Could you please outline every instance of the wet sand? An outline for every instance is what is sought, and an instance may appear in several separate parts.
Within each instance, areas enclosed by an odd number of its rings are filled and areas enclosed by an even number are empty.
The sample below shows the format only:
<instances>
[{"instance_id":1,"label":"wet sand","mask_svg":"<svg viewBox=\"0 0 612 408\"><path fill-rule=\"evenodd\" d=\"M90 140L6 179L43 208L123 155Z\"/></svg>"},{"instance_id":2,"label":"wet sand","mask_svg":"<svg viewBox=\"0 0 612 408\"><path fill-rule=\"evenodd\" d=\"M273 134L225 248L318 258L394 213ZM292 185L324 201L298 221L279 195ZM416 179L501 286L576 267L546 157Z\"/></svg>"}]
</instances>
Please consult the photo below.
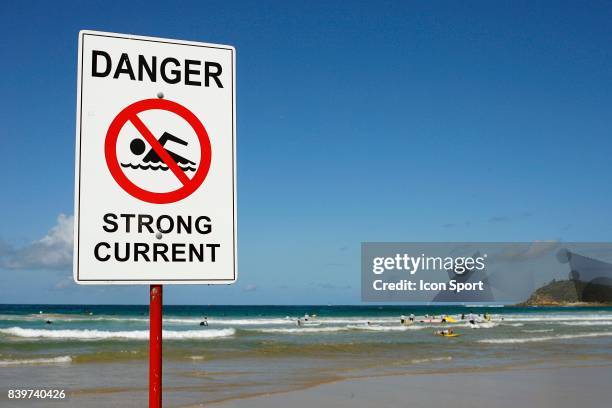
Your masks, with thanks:
<instances>
[{"instance_id":1,"label":"wet sand","mask_svg":"<svg viewBox=\"0 0 612 408\"><path fill-rule=\"evenodd\" d=\"M326 384L304 390L232 400L216 404L196 405L191 407L244 408L310 408L314 407L355 408L389 407L436 408L448 406L455 408L513 408L522 407L557 408L598 407L609 406L612 402L612 388L609 383L612 376L612 365L599 366L532 368L525 368L502 371L441 374L427 374L361 378Z\"/></svg>"},{"instance_id":2,"label":"wet sand","mask_svg":"<svg viewBox=\"0 0 612 408\"><path fill-rule=\"evenodd\" d=\"M521 408L525 407L554 408L597 407L609 406L612 399L610 380L612 376L612 365L591 361L589 366L536 366L507 369L503 368L447 373L422 373L356 378L324 383L320 385L289 391L255 395L255 390L227 388L209 378L186 383L182 372L169 367L165 373L164 408L212 407L217 408L311 408L315 407L354 408L384 408L388 407L437 408L448 406L455 408ZM8 370L0 375L3 384L10 388L18 384L45 384L45 388L65 388L69 395L64 401L8 400L5 393L0 398L0 406L38 407L49 404L56 407L94 408L113 407L133 408L147 406L146 364L133 364L104 364L93 366L86 364L68 369L59 367L52 373L39 367L31 367L15 370ZM203 402L212 397L219 402ZM75 375L81 379L75 382Z\"/></svg>"}]
</instances>

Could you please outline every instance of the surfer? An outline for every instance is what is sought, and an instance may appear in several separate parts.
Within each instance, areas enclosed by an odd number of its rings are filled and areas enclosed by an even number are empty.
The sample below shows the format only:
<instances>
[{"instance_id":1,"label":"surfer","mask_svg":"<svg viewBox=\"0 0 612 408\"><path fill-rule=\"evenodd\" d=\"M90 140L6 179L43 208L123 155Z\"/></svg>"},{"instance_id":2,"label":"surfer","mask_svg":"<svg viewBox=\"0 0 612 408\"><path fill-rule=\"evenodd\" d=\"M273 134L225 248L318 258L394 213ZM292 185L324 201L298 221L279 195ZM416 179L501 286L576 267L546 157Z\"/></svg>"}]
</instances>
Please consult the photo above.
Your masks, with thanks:
<instances>
[{"instance_id":1,"label":"surfer","mask_svg":"<svg viewBox=\"0 0 612 408\"><path fill-rule=\"evenodd\" d=\"M207 319L207 318L208 317L204 316L203 321L200 322L200 326L205 326L207 327L209 325Z\"/></svg>"},{"instance_id":2,"label":"surfer","mask_svg":"<svg viewBox=\"0 0 612 408\"><path fill-rule=\"evenodd\" d=\"M476 319L473 313L471 311L468 316L468 318L470 325L475 325L476 323Z\"/></svg>"},{"instance_id":3,"label":"surfer","mask_svg":"<svg viewBox=\"0 0 612 408\"><path fill-rule=\"evenodd\" d=\"M195 166L196 163L193 162L184 157L165 148L165 144L169 141L185 146L187 146L187 142L165 131L164 134L157 140L164 148L164 149L172 158L177 164L188 166L190 165ZM146 149L145 142L139 138L133 139L130 144L130 149L132 153L138 156L142 155ZM163 163L163 161L152 147L143 158L143 163Z\"/></svg>"}]
</instances>

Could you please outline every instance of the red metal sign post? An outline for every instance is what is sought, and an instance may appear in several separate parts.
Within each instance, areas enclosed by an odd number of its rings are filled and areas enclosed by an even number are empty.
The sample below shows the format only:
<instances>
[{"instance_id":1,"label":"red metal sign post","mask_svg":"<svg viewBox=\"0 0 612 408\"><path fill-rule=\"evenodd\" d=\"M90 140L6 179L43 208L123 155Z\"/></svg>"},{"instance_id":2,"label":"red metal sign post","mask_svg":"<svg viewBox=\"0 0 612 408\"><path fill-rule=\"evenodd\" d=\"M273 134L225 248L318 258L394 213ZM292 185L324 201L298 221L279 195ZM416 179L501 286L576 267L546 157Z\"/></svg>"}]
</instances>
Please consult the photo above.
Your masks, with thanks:
<instances>
[{"instance_id":1,"label":"red metal sign post","mask_svg":"<svg viewBox=\"0 0 612 408\"><path fill-rule=\"evenodd\" d=\"M162 310L163 298L162 285L150 285L150 339L149 362L149 408L162 408Z\"/></svg>"}]
</instances>

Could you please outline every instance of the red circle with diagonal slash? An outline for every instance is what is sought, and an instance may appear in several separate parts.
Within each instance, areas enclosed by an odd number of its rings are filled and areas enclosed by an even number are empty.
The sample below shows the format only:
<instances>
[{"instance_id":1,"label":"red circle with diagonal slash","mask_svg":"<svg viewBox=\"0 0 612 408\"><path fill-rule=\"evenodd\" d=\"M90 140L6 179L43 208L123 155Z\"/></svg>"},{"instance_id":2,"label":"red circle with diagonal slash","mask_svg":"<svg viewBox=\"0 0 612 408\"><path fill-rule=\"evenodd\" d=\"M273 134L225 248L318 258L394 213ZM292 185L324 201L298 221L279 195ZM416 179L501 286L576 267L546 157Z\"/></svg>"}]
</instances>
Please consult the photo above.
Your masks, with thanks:
<instances>
[{"instance_id":1,"label":"red circle with diagonal slash","mask_svg":"<svg viewBox=\"0 0 612 408\"><path fill-rule=\"evenodd\" d=\"M111 123L107 132L105 143L105 154L107 165L114 179L127 193L140 200L151 203L162 204L177 202L189 196L200 187L208 173L211 161L211 145L206 129L197 117L187 108L175 102L163 99L147 99L133 103L122 110ZM147 142L155 151L163 162L172 171L182 184L178 189L166 192L153 192L139 187L128 178L122 170L117 157L117 141L121 130L128 121L132 123ZM171 112L181 117L192 127L198 138L201 150L200 163L193 177L189 179L185 173L165 150L137 115L147 110L163 110Z\"/></svg>"}]
</instances>

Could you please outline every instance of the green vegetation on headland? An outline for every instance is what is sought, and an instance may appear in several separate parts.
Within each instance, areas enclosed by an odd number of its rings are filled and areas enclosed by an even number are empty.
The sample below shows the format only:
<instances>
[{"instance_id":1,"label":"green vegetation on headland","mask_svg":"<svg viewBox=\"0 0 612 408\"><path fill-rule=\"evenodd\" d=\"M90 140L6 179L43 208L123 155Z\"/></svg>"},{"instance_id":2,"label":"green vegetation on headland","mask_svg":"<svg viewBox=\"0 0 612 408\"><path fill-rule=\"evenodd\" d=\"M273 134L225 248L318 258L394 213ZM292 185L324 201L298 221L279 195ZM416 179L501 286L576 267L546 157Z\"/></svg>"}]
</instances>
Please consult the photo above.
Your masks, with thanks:
<instances>
[{"instance_id":1,"label":"green vegetation on headland","mask_svg":"<svg viewBox=\"0 0 612 408\"><path fill-rule=\"evenodd\" d=\"M580 281L568 280L564 280L558 281L554 280L546 285L536 290L525 302L518 304L518 306L607 306L612 305L612 287L605 284L588 283Z\"/></svg>"}]
</instances>

